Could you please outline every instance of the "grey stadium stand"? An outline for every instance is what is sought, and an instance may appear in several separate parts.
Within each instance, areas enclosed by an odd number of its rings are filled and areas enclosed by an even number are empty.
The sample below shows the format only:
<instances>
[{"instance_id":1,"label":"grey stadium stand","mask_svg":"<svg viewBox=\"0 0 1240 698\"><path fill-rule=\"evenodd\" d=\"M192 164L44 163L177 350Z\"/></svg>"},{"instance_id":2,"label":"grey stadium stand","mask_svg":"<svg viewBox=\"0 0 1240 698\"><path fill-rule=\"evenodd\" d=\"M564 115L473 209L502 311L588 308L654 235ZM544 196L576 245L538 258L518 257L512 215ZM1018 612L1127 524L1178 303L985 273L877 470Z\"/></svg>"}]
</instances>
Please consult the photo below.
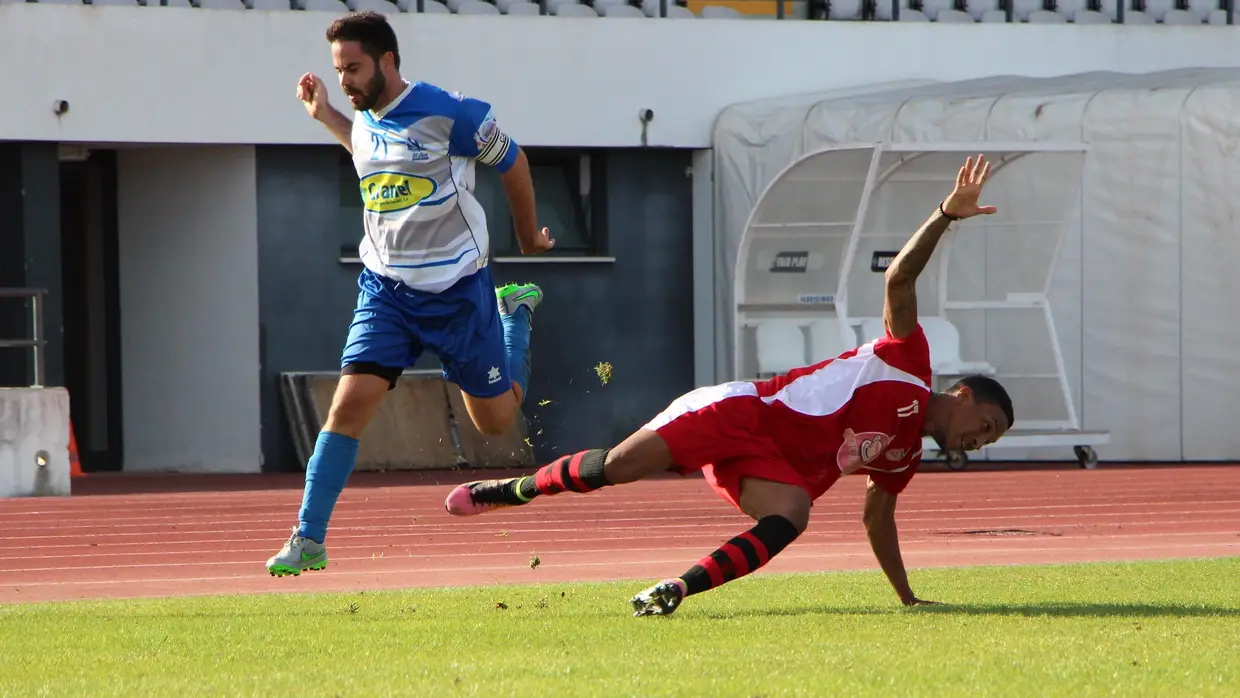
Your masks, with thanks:
<instances>
[{"instance_id":1,"label":"grey stadium stand","mask_svg":"<svg viewBox=\"0 0 1240 698\"><path fill-rule=\"evenodd\" d=\"M1096 24L1121 23L1135 25L1163 24L1172 26L1225 25L1235 22L1233 10L1226 9L1236 0L785 0L782 5L784 19L799 20L959 23ZM702 4L698 15L686 7L683 0L667 0L665 5L658 0L67 0L0 0L0 5L33 2L66 5L131 6L193 8L215 10L301 11L343 13L368 10L388 14L408 13L579 17L695 19L777 18L781 10L778 0L738 0L733 0L727 5Z\"/></svg>"}]
</instances>

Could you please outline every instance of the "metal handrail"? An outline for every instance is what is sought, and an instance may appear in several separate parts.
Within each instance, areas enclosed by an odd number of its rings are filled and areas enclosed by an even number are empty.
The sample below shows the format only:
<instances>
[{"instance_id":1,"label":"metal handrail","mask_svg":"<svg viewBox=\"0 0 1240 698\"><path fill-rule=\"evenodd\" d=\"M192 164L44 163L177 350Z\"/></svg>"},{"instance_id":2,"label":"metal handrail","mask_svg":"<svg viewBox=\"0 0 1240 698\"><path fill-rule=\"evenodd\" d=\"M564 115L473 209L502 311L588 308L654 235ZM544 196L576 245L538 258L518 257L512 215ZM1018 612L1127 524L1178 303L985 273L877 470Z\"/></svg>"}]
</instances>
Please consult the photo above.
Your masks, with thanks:
<instances>
[{"instance_id":1,"label":"metal handrail","mask_svg":"<svg viewBox=\"0 0 1240 698\"><path fill-rule=\"evenodd\" d=\"M37 288L0 288L0 299L30 298L31 302L31 338L18 340L8 339L0 339L0 349L19 348L28 348L32 350L34 361L34 379L32 387L43 387L45 375L45 348L47 343L43 331L43 298L47 293L47 289Z\"/></svg>"}]
</instances>

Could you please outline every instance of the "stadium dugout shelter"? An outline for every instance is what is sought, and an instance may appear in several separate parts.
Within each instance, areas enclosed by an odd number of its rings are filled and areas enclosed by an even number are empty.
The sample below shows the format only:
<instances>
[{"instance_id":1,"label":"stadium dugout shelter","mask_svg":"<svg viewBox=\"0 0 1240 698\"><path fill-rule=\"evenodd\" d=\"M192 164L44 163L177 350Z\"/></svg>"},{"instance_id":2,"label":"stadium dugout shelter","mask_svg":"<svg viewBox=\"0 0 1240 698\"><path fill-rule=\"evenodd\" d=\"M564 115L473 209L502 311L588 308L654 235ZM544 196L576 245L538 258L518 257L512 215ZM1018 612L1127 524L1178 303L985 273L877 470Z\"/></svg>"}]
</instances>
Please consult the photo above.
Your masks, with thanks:
<instances>
[{"instance_id":1,"label":"stadium dugout shelter","mask_svg":"<svg viewBox=\"0 0 1240 698\"><path fill-rule=\"evenodd\" d=\"M1097 460L1131 463L1230 462L1240 450L1240 431L1234 428L1234 397L1240 389L1240 303L1237 182L1240 178L1240 68L1182 68L1142 73L1093 72L1046 77L998 76L959 81L921 80L869 85L729 105L715 119L711 153L697 167L704 203L695 210L696 276L702 279L695 318L700 383L750 378L827 356L881 335L882 270L951 187L953 176L968 154L984 153L998 165L983 197L999 213L957 224L943 240L918 285L920 318L931 339L936 388L946 387L960 372L989 374L1006 385L1015 403L1016 430L994 446L968 455L972 461L1061 461L1073 455L1087 468Z\"/></svg>"},{"instance_id":2,"label":"stadium dugout shelter","mask_svg":"<svg viewBox=\"0 0 1240 698\"><path fill-rule=\"evenodd\" d=\"M1086 144L1076 142L1058 143L940 142L936 143L840 143L812 150L785 167L761 193L741 237L735 272L734 371L738 378L764 378L828 358L885 335L881 317L886 267L953 184L957 170L967 156L983 152L994 162L984 200L999 206L999 214L954 223L918 281L919 315L931 347L934 388L942 391L961 376L978 373L999 379L1012 395L1017 419L1011 430L989 449L1071 447L1084 468L1097 464L1094 447L1108 442L1109 432L1081 429L1049 298L1065 229L1079 224L1081 181ZM952 468L964 467L964 453L942 453ZM936 444L927 436L926 453L936 453Z\"/></svg>"}]
</instances>

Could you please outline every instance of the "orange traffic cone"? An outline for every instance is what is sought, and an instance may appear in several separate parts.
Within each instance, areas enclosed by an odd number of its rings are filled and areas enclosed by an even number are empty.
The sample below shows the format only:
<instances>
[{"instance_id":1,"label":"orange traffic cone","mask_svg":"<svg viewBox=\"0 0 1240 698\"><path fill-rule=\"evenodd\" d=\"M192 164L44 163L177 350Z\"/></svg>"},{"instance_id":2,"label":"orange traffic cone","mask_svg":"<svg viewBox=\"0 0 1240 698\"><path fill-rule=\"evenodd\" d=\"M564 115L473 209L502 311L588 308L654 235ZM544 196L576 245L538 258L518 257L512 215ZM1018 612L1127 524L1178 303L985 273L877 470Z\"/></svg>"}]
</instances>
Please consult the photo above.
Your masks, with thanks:
<instances>
[{"instance_id":1,"label":"orange traffic cone","mask_svg":"<svg viewBox=\"0 0 1240 698\"><path fill-rule=\"evenodd\" d=\"M71 472L71 477L80 477L84 475L81 468L78 450L71 420L70 419L69 430L70 434L69 447L69 453Z\"/></svg>"}]
</instances>

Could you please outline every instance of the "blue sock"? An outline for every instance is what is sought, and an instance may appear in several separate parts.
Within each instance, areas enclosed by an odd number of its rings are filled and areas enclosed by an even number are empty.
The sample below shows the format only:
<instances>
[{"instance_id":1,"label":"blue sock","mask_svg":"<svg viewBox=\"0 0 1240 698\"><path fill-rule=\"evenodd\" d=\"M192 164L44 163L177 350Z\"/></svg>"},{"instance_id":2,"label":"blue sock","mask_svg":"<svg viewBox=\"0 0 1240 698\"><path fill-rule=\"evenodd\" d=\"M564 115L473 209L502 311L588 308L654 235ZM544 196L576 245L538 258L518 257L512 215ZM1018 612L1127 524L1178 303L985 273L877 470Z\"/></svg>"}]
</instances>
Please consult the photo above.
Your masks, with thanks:
<instances>
[{"instance_id":1,"label":"blue sock","mask_svg":"<svg viewBox=\"0 0 1240 698\"><path fill-rule=\"evenodd\" d=\"M319 434L313 454L307 463L305 487L302 506L299 515L300 524L298 534L320 543L324 542L328 523L339 496L355 464L359 441L338 433L324 431Z\"/></svg>"},{"instance_id":2,"label":"blue sock","mask_svg":"<svg viewBox=\"0 0 1240 698\"><path fill-rule=\"evenodd\" d=\"M512 379L521 388L523 395L528 392L528 382L531 370L530 351L531 314L528 308L520 305L513 314L501 314L501 319L504 330L505 343L509 372Z\"/></svg>"}]
</instances>

